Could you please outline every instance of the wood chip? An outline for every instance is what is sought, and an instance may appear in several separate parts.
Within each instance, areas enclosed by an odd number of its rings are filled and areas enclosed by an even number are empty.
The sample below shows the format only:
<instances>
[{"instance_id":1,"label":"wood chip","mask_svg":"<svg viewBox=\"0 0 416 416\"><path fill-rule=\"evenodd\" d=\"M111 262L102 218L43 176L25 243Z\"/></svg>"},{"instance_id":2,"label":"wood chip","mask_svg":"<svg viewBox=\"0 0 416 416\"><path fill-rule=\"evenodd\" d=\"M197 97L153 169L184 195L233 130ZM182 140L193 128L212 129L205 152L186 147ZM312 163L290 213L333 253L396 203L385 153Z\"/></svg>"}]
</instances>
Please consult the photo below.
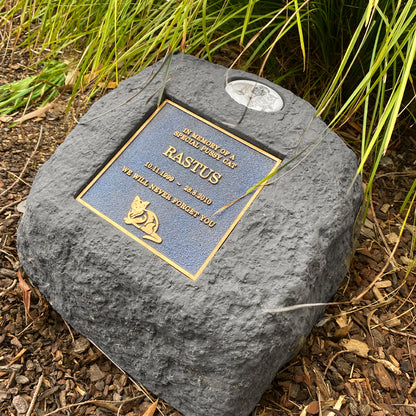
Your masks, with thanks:
<instances>
[{"instance_id":1,"label":"wood chip","mask_svg":"<svg viewBox=\"0 0 416 416\"><path fill-rule=\"evenodd\" d=\"M309 415L310 414L314 415L319 413L319 403L317 400L313 400L315 401L310 402L308 406L306 407L306 411Z\"/></svg>"},{"instance_id":2,"label":"wood chip","mask_svg":"<svg viewBox=\"0 0 416 416\"><path fill-rule=\"evenodd\" d=\"M342 311L339 317L336 318L336 322L340 328L346 327L349 323L349 318L348 320L347 313L344 311Z\"/></svg>"},{"instance_id":3,"label":"wood chip","mask_svg":"<svg viewBox=\"0 0 416 416\"><path fill-rule=\"evenodd\" d=\"M400 369L398 364L396 367L396 365L389 361L384 359L379 359L373 358L371 357L373 361L375 361L378 363L382 364L386 368L393 373L397 375L402 375L402 371Z\"/></svg>"},{"instance_id":4,"label":"wood chip","mask_svg":"<svg viewBox=\"0 0 416 416\"><path fill-rule=\"evenodd\" d=\"M385 300L384 297L380 291L375 285L372 290L375 296L379 302L383 302Z\"/></svg>"},{"instance_id":5,"label":"wood chip","mask_svg":"<svg viewBox=\"0 0 416 416\"><path fill-rule=\"evenodd\" d=\"M375 234L373 230L367 227L362 227L361 232L361 234L365 237L372 239L376 238L375 237Z\"/></svg>"},{"instance_id":6,"label":"wood chip","mask_svg":"<svg viewBox=\"0 0 416 416\"><path fill-rule=\"evenodd\" d=\"M20 371L20 369L24 366L21 364L9 364L5 366L0 366L0 370L1 372L10 373Z\"/></svg>"},{"instance_id":7,"label":"wood chip","mask_svg":"<svg viewBox=\"0 0 416 416\"><path fill-rule=\"evenodd\" d=\"M392 282L389 280L382 280L384 281L379 281L375 283L375 287L379 288L377 289L387 288L392 286Z\"/></svg>"},{"instance_id":8,"label":"wood chip","mask_svg":"<svg viewBox=\"0 0 416 416\"><path fill-rule=\"evenodd\" d=\"M16 383L23 385L28 384L30 382L29 378L25 377L27 376L21 375L17 375L16 378Z\"/></svg>"},{"instance_id":9,"label":"wood chip","mask_svg":"<svg viewBox=\"0 0 416 416\"><path fill-rule=\"evenodd\" d=\"M84 352L90 347L90 343L88 339L82 336L79 337L79 338L75 340L74 347L74 353L75 353L79 354Z\"/></svg>"},{"instance_id":10,"label":"wood chip","mask_svg":"<svg viewBox=\"0 0 416 416\"><path fill-rule=\"evenodd\" d=\"M90 378L91 381L94 382L98 381L104 378L105 378L106 374L101 371L97 364L93 364L88 371Z\"/></svg>"},{"instance_id":11,"label":"wood chip","mask_svg":"<svg viewBox=\"0 0 416 416\"><path fill-rule=\"evenodd\" d=\"M7 277L14 278L16 277L16 272L13 270L4 268L0 268L0 275L3 275Z\"/></svg>"},{"instance_id":12,"label":"wood chip","mask_svg":"<svg viewBox=\"0 0 416 416\"><path fill-rule=\"evenodd\" d=\"M364 226L370 229L374 229L374 223L367 218L365 220Z\"/></svg>"},{"instance_id":13,"label":"wood chip","mask_svg":"<svg viewBox=\"0 0 416 416\"><path fill-rule=\"evenodd\" d=\"M383 389L390 391L391 390L395 390L395 385L394 381L387 371L385 367L381 362L377 362L374 366L374 373L377 380L379 382Z\"/></svg>"},{"instance_id":14,"label":"wood chip","mask_svg":"<svg viewBox=\"0 0 416 416\"><path fill-rule=\"evenodd\" d=\"M390 204L386 203L380 208L380 211L384 213L385 214L387 214L388 210L389 212Z\"/></svg>"},{"instance_id":15,"label":"wood chip","mask_svg":"<svg viewBox=\"0 0 416 416\"><path fill-rule=\"evenodd\" d=\"M392 232L388 234L385 237L388 243L393 245L397 243L399 239L399 237L396 233Z\"/></svg>"},{"instance_id":16,"label":"wood chip","mask_svg":"<svg viewBox=\"0 0 416 416\"><path fill-rule=\"evenodd\" d=\"M17 337L12 337L10 341L11 345L12 345L18 348L19 350L22 349L22 345Z\"/></svg>"},{"instance_id":17,"label":"wood chip","mask_svg":"<svg viewBox=\"0 0 416 416\"><path fill-rule=\"evenodd\" d=\"M353 325L353 321L351 321L348 325L340 328L337 328L334 333L334 338L339 338L337 339L345 338L349 333Z\"/></svg>"},{"instance_id":18,"label":"wood chip","mask_svg":"<svg viewBox=\"0 0 416 416\"><path fill-rule=\"evenodd\" d=\"M400 259L403 265L407 266L411 265L414 261L414 260L409 258L406 256L401 256Z\"/></svg>"},{"instance_id":19,"label":"wood chip","mask_svg":"<svg viewBox=\"0 0 416 416\"><path fill-rule=\"evenodd\" d=\"M367 344L361 341L354 339L342 339L340 343L342 347L343 347L350 352L354 353L359 356L365 358L369 357L368 356L369 348Z\"/></svg>"},{"instance_id":20,"label":"wood chip","mask_svg":"<svg viewBox=\"0 0 416 416\"><path fill-rule=\"evenodd\" d=\"M25 414L28 408L28 404L24 397L18 395L14 397L12 403L16 410L19 414Z\"/></svg>"},{"instance_id":21,"label":"wood chip","mask_svg":"<svg viewBox=\"0 0 416 416\"><path fill-rule=\"evenodd\" d=\"M322 395L324 400L329 400L331 397L331 392L328 386L325 381L325 378L322 373L316 366L312 366L312 369L314 373L315 377L315 382L319 391Z\"/></svg>"},{"instance_id":22,"label":"wood chip","mask_svg":"<svg viewBox=\"0 0 416 416\"><path fill-rule=\"evenodd\" d=\"M387 315L388 316L384 315L380 318L384 321L383 324L389 328L393 328L401 325L401 322L399 318L395 316Z\"/></svg>"}]
</instances>

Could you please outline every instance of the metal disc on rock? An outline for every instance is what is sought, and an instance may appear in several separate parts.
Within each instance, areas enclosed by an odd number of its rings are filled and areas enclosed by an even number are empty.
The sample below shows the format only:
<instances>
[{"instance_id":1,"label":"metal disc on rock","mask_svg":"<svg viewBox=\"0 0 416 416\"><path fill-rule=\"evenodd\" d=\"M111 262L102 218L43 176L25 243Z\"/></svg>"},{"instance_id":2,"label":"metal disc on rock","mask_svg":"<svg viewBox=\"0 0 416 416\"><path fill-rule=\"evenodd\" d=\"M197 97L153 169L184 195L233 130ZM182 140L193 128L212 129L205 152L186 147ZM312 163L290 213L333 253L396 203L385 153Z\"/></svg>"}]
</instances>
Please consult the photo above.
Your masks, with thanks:
<instances>
[{"instance_id":1,"label":"metal disc on rock","mask_svg":"<svg viewBox=\"0 0 416 416\"><path fill-rule=\"evenodd\" d=\"M237 79L226 84L225 91L238 103L256 111L269 112L275 112L280 111L283 107L283 101L279 94L274 90L262 83L243 79Z\"/></svg>"}]
</instances>

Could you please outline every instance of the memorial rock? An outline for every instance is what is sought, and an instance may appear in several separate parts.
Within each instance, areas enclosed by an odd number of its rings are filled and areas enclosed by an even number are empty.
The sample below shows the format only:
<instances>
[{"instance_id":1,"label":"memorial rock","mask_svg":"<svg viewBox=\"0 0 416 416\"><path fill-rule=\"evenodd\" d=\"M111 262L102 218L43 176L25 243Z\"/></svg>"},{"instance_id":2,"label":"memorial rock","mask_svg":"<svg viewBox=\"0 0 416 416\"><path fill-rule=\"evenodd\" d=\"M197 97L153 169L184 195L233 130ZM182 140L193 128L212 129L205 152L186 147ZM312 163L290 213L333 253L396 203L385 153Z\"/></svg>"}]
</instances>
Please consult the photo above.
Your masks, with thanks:
<instances>
[{"instance_id":1,"label":"memorial rock","mask_svg":"<svg viewBox=\"0 0 416 416\"><path fill-rule=\"evenodd\" d=\"M355 155L316 115L313 107L287 90L248 73L232 70L187 55L175 55L170 62L158 63L121 83L119 87L96 102L37 174L18 231L18 251L25 272L67 322L93 342L125 372L188 416L248 416L279 370L292 357L321 314L322 308L306 308L274 314L270 310L298 304L329 301L347 272L353 244L353 227L361 202L361 185L352 183L358 165ZM267 185L242 198L238 197L279 167ZM158 95L162 94L163 104L157 108Z\"/></svg>"}]
</instances>

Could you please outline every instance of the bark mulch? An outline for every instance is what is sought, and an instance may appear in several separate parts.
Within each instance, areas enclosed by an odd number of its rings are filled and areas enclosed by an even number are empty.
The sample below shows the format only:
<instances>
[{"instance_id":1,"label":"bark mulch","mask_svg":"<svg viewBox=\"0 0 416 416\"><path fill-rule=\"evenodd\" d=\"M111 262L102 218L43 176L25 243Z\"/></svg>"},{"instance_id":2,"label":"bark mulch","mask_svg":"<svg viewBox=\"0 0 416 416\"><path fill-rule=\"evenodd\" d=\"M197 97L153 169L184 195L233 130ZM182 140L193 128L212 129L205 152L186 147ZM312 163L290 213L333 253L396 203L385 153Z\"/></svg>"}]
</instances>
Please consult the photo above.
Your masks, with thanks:
<instances>
[{"instance_id":1,"label":"bark mulch","mask_svg":"<svg viewBox=\"0 0 416 416\"><path fill-rule=\"evenodd\" d=\"M329 307L293 360L277 374L270 389L265 393L252 414L256 416L297 415L352 416L412 415L416 414L416 293L416 273L411 268L414 257L415 230L413 214L401 232L406 212L400 213L400 207L416 175L416 141L411 127L403 126L395 135L389 152L383 159L375 180L366 221L362 228L350 270ZM32 181L39 167L48 159L86 110L82 96L67 114L65 110L69 96L64 94L47 111L13 127L12 122L23 115L23 110L0 123L0 415L125 415L161 415L180 416L179 412L164 402L151 406L157 399L142 386L134 383L85 338L69 327L51 307L20 268L16 245L16 231ZM7 56L0 67L0 85L27 75L25 56L16 51L13 62ZM359 125L352 122L337 132L353 147L357 147L361 131ZM30 114L34 107L26 109L25 113Z\"/></svg>"}]
</instances>

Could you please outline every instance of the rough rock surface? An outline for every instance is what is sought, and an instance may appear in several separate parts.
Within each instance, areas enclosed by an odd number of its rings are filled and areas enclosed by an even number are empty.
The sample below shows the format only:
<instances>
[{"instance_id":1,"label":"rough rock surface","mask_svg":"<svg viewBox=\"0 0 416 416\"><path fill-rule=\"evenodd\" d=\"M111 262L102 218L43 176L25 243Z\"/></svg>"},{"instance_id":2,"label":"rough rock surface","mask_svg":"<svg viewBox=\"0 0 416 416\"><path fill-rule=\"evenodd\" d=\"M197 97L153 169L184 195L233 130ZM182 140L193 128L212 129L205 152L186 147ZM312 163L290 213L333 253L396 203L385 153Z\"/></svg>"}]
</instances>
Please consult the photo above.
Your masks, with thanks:
<instances>
[{"instance_id":1,"label":"rough rock surface","mask_svg":"<svg viewBox=\"0 0 416 416\"><path fill-rule=\"evenodd\" d=\"M361 202L361 186L357 182L347 194L357 165L355 156L336 135L328 130L322 121L314 117L314 107L287 91L262 80L282 95L285 105L279 113L263 113L244 109L224 92L226 69L189 56L178 55L173 58L165 96L266 150L283 157L285 163L310 144L319 141L317 147L299 164L300 158L281 171L279 180L262 191L199 278L192 281L80 204L75 197L88 181L154 110L164 71L157 72L160 63L123 82L119 87L95 103L51 158L39 171L27 202L27 209L18 231L18 249L24 270L62 316L79 331L89 338L128 374L188 416L248 415L281 366L294 354L302 338L308 334L322 310L318 308L307 308L285 313L266 313L269 309L301 303L324 302L331 298L347 271L347 260L352 249L352 227ZM228 79L257 77L238 71L229 71Z\"/></svg>"}]
</instances>

